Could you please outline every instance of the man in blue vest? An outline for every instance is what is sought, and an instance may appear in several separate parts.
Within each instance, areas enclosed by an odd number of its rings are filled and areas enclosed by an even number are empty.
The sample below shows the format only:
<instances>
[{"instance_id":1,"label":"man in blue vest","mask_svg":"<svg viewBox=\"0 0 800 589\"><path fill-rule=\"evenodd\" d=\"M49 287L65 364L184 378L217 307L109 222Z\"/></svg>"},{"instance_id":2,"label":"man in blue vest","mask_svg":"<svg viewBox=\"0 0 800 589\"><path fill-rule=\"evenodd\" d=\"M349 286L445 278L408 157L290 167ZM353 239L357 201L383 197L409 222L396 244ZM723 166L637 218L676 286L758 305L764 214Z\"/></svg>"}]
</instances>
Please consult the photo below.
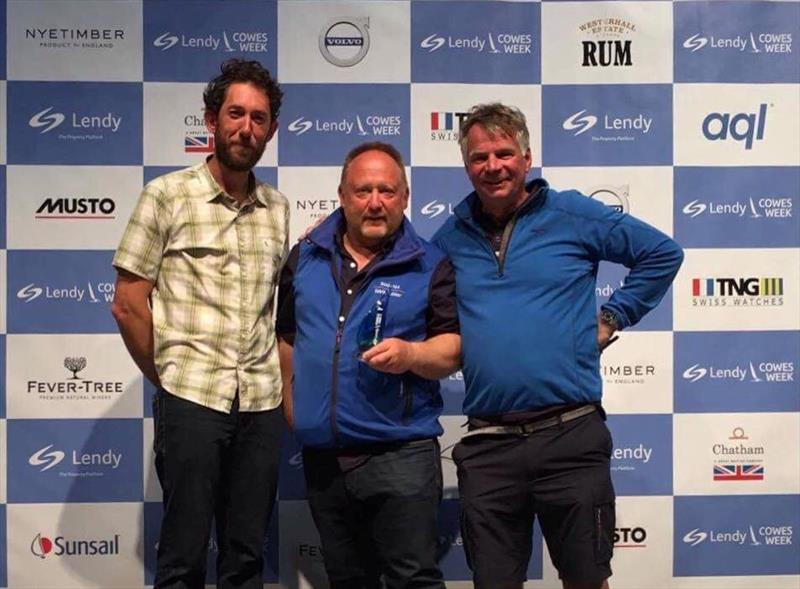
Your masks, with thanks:
<instances>
[{"instance_id":1,"label":"man in blue vest","mask_svg":"<svg viewBox=\"0 0 800 589\"><path fill-rule=\"evenodd\" d=\"M442 489L439 445L436 439L443 431L438 421L442 406L438 380L458 368L460 353L453 268L442 252L417 236L403 212L408 203L409 191L401 156L392 145L376 142L356 146L345 158L339 189L340 207L292 250L280 280L277 328L284 386L284 412L302 447L309 504L321 538L326 570L333 589L445 588L436 561L437 515Z\"/></svg>"},{"instance_id":2,"label":"man in blue vest","mask_svg":"<svg viewBox=\"0 0 800 589\"><path fill-rule=\"evenodd\" d=\"M600 353L612 340L615 331L635 324L662 299L682 262L682 251L672 239L650 226L573 191L556 192L543 179L525 181L531 166L528 128L520 110L499 104L476 105L461 124L460 144L465 167L475 191L454 208L454 213L433 239L450 257L456 273L465 388L464 412L469 418L469 431L453 451L459 479L464 544L477 589L521 589L526 576L534 518L538 517L550 554L565 589L607 589L615 526L614 493L610 476L611 439L601 407ZM603 259L631 268L625 282L596 315L595 287L598 264Z\"/></svg>"}]
</instances>

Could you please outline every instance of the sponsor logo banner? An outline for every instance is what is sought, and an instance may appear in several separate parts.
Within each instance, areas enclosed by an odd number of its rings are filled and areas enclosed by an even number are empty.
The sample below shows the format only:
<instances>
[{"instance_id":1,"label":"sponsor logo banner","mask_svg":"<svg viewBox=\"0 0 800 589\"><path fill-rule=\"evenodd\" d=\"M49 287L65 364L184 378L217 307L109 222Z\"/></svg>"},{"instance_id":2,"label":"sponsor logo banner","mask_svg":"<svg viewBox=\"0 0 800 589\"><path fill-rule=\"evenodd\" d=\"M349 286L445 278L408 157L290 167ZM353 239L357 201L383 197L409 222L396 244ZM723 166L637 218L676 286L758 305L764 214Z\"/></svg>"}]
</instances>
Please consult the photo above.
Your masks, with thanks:
<instances>
[{"instance_id":1,"label":"sponsor logo banner","mask_svg":"<svg viewBox=\"0 0 800 589\"><path fill-rule=\"evenodd\" d=\"M671 85L642 84L637 85L573 86L546 86L542 87L543 153L543 165L670 165L672 161L672 90Z\"/></svg>"},{"instance_id":2,"label":"sponsor logo banner","mask_svg":"<svg viewBox=\"0 0 800 589\"><path fill-rule=\"evenodd\" d=\"M677 84L674 89L674 131L681 139L675 146L675 164L683 166L768 166L797 165L797 155L800 151L800 121L795 115L798 102L798 85L780 84L749 85L745 84Z\"/></svg>"},{"instance_id":3,"label":"sponsor logo banner","mask_svg":"<svg viewBox=\"0 0 800 589\"><path fill-rule=\"evenodd\" d=\"M615 490L620 495L668 495L672 493L672 415L639 415L635 416L611 415L608 419L608 426L613 435L613 447L611 457L611 472Z\"/></svg>"},{"instance_id":4,"label":"sponsor logo banner","mask_svg":"<svg viewBox=\"0 0 800 589\"><path fill-rule=\"evenodd\" d=\"M542 31L543 52L549 57L543 63L542 80L547 84L672 83L671 40L672 6L668 3L598 2L589 4L571 3L542 3L543 20L546 24Z\"/></svg>"},{"instance_id":5,"label":"sponsor logo banner","mask_svg":"<svg viewBox=\"0 0 800 589\"><path fill-rule=\"evenodd\" d=\"M780 3L768 6L753 2L728 2L709 4L676 3L674 7L675 25L675 82L730 82L795 83L800 82L800 70L797 66L797 43L800 38L800 6L793 3Z\"/></svg>"},{"instance_id":6,"label":"sponsor logo banner","mask_svg":"<svg viewBox=\"0 0 800 589\"><path fill-rule=\"evenodd\" d=\"M428 2L411 4L412 82L538 84L540 80L540 5L533 3L510 4L502 2L485 2L479 3L458 1L444 3Z\"/></svg>"},{"instance_id":7,"label":"sponsor logo banner","mask_svg":"<svg viewBox=\"0 0 800 589\"><path fill-rule=\"evenodd\" d=\"M444 224L453 213L453 208L474 190L462 167L461 168L413 167L412 172L412 181L414 198L411 219L418 234L425 239L430 239L439 227Z\"/></svg>"},{"instance_id":8,"label":"sponsor logo banner","mask_svg":"<svg viewBox=\"0 0 800 589\"><path fill-rule=\"evenodd\" d=\"M800 562L797 558L797 533L800 528L800 513L797 509L797 495L761 496L746 495L737 497L674 497L674 559L673 572L675 576L748 575L795 575L800 573Z\"/></svg>"},{"instance_id":9,"label":"sponsor logo banner","mask_svg":"<svg viewBox=\"0 0 800 589\"><path fill-rule=\"evenodd\" d=\"M267 3L254 10L253 4L245 0L233 0L220 4L180 0L169 3L144 3L144 80L149 81L206 82L219 73L220 63L231 58L257 60L275 76L277 72L277 3Z\"/></svg>"},{"instance_id":10,"label":"sponsor logo banner","mask_svg":"<svg viewBox=\"0 0 800 589\"><path fill-rule=\"evenodd\" d=\"M640 589L662 589L670 585L672 580L671 560L663 557L672 551L672 496L633 497L624 496L616 498L616 523L614 533L614 553L613 557L615 576L625 577L626 581L623 586Z\"/></svg>"},{"instance_id":11,"label":"sponsor logo banner","mask_svg":"<svg viewBox=\"0 0 800 589\"><path fill-rule=\"evenodd\" d=\"M158 546L163 509L160 502L144 503L144 562L145 584L150 585L154 583L156 568L156 554ZM263 548L264 567L262 577L264 583L278 583L278 516L277 508L272 515ZM219 555L219 546L217 542L216 526L212 525L207 551L205 585L215 585L217 581L217 559Z\"/></svg>"},{"instance_id":12,"label":"sponsor logo banner","mask_svg":"<svg viewBox=\"0 0 800 589\"><path fill-rule=\"evenodd\" d=\"M32 0L20 3L12 3L7 30L9 46L15 47L8 57L9 76L16 80L62 80L69 79L107 81L142 81L142 26L141 7L133 3L92 1L70 2Z\"/></svg>"},{"instance_id":13,"label":"sponsor logo banner","mask_svg":"<svg viewBox=\"0 0 800 589\"><path fill-rule=\"evenodd\" d=\"M607 302L617 289L622 288L628 271L624 266L607 262L600 262L598 271L595 291L596 297L596 305L599 312L601 306ZM627 329L626 331L666 331L672 329L672 298L669 289L658 306L649 313L637 324Z\"/></svg>"},{"instance_id":14,"label":"sponsor logo banner","mask_svg":"<svg viewBox=\"0 0 800 589\"><path fill-rule=\"evenodd\" d=\"M47 164L140 165L142 161L142 85L134 83L49 82L10 82L7 89L10 117L8 121L9 150L8 158L9 164Z\"/></svg>"},{"instance_id":15,"label":"sponsor logo banner","mask_svg":"<svg viewBox=\"0 0 800 589\"><path fill-rule=\"evenodd\" d=\"M113 299L115 274L111 264L113 253L106 251L54 251L12 250L7 253L8 265L8 303L9 315L8 328L10 333L117 333L117 328L110 314L110 304Z\"/></svg>"},{"instance_id":16,"label":"sponsor logo banner","mask_svg":"<svg viewBox=\"0 0 800 589\"><path fill-rule=\"evenodd\" d=\"M61 502L142 501L142 422L138 419L103 419L99 420L12 420L8 422L8 459L9 477L8 492L9 500L15 502Z\"/></svg>"},{"instance_id":17,"label":"sponsor logo banner","mask_svg":"<svg viewBox=\"0 0 800 589\"><path fill-rule=\"evenodd\" d=\"M675 171L675 192L674 211L676 240L685 247L800 247L800 169L789 167L751 167L747 168L677 167Z\"/></svg>"},{"instance_id":18,"label":"sponsor logo banner","mask_svg":"<svg viewBox=\"0 0 800 589\"><path fill-rule=\"evenodd\" d=\"M675 410L683 413L778 411L800 411L800 398L797 394L800 351L800 335L796 332L730 332L726 333L676 333L674 374L675 390Z\"/></svg>"},{"instance_id":19,"label":"sponsor logo banner","mask_svg":"<svg viewBox=\"0 0 800 589\"><path fill-rule=\"evenodd\" d=\"M281 116L283 123L280 130L281 148L279 154L280 165L331 165L340 166L347 151L358 144L368 141L383 141L392 143L401 153L406 162L409 158L409 86L386 84L371 86L345 84L333 85L326 90L326 101L320 102L318 85L287 85L283 87L286 97Z\"/></svg>"}]
</instances>

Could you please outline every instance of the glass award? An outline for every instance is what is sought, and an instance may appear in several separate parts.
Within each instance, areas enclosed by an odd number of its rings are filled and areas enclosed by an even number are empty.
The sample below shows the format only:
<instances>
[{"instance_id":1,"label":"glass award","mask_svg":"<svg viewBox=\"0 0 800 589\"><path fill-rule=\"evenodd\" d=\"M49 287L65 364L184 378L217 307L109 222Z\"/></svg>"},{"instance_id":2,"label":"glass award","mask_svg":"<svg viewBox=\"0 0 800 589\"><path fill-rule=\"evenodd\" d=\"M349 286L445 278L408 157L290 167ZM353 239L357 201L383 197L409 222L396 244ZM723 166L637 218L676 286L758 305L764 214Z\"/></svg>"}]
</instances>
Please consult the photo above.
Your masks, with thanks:
<instances>
[{"instance_id":1,"label":"glass award","mask_svg":"<svg viewBox=\"0 0 800 589\"><path fill-rule=\"evenodd\" d=\"M389 294L387 291L379 297L364 319L359 326L357 334L358 356L360 359L362 353L382 341L387 309L389 300Z\"/></svg>"}]
</instances>

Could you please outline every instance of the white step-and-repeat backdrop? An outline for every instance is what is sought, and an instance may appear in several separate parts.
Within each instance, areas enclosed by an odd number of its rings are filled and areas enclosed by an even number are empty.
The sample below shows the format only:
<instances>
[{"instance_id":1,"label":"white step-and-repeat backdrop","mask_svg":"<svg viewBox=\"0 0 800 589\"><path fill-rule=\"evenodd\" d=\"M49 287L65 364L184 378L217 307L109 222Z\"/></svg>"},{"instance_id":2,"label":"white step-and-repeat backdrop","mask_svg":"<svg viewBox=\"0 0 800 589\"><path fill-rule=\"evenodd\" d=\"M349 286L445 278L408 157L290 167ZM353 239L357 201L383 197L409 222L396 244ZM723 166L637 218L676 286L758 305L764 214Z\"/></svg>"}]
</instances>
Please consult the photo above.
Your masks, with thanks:
<instances>
[{"instance_id":1,"label":"white step-and-repeat backdrop","mask_svg":"<svg viewBox=\"0 0 800 589\"><path fill-rule=\"evenodd\" d=\"M199 161L214 145L203 124L201 90L226 57L257 58L279 77L286 95L280 130L256 171L290 197L293 235L335 208L339 166L348 149L364 140L382 139L397 145L409 165L413 199L408 214L423 236L430 236L469 189L456 144L459 119L474 103L499 100L519 106L529 118L535 167L556 188L574 188L639 217L672 235L686 248L686 262L664 303L602 356L606 406L615 442L612 471L619 498L613 586L636 588L796 588L800 582L800 146L800 3L732 1L509 2L429 1L28 1L0 2L0 211L0 513L0 588L138 588L152 583L161 495L152 465L151 391L128 356L108 310L113 291L112 254L143 183L162 173ZM321 551L305 502L300 455L289 439L281 472L280 498L268 543L265 583L294 587L325 587ZM460 435L463 384L458 373L445 381L446 410L442 457L447 490L441 513L441 563L450 587L470 587L457 524L458 498L450 449ZM530 587L560 587L537 529L529 572ZM596 288L599 304L624 282L625 269L603 265ZM213 582L214 541L209 546L209 582Z\"/></svg>"}]
</instances>

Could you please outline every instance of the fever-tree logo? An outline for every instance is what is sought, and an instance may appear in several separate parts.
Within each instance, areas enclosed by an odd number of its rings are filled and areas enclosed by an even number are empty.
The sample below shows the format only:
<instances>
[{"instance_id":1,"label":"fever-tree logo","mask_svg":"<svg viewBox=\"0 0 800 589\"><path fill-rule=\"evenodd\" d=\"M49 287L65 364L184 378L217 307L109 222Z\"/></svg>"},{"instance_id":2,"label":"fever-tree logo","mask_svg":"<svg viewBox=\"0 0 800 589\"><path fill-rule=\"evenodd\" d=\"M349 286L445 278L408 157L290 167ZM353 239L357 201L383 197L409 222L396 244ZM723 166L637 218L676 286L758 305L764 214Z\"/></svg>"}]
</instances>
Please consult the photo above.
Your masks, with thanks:
<instances>
[{"instance_id":1,"label":"fever-tree logo","mask_svg":"<svg viewBox=\"0 0 800 589\"><path fill-rule=\"evenodd\" d=\"M64 367L73 373L72 379L80 379L80 377L76 374L85 368L87 364L86 357L66 357L64 360Z\"/></svg>"}]
</instances>

